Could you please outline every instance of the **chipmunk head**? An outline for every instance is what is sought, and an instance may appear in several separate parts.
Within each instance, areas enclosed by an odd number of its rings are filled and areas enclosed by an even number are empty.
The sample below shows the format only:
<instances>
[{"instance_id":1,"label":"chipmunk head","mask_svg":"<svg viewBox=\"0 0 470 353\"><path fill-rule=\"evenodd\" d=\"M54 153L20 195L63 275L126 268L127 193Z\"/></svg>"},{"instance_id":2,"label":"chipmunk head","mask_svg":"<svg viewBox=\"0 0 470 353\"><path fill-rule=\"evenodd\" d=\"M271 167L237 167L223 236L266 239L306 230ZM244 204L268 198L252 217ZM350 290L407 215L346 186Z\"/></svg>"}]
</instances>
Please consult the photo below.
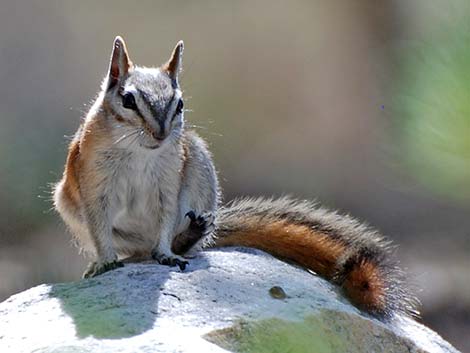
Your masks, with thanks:
<instances>
[{"instance_id":1,"label":"chipmunk head","mask_svg":"<svg viewBox=\"0 0 470 353\"><path fill-rule=\"evenodd\" d=\"M164 141L181 136L183 125L183 106L182 93L179 87L178 76L181 69L183 49L183 42L179 40L168 61L159 68L147 68L135 66L130 59L124 40L118 36L114 42L108 73L103 85L104 97L104 107L113 118L116 130L122 129L123 136L134 136L133 141L144 147L152 149L159 147Z\"/></svg>"}]
</instances>

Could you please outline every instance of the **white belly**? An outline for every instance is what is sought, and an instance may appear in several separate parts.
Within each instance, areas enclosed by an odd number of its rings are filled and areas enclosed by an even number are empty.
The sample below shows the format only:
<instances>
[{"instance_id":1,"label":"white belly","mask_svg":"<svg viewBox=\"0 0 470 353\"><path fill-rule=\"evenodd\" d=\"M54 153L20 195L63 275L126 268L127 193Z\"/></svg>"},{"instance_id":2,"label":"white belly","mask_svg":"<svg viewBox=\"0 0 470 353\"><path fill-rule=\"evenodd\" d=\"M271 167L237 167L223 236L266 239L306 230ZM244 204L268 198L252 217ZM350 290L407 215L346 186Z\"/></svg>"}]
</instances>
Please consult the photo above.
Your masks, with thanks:
<instances>
[{"instance_id":1,"label":"white belly","mask_svg":"<svg viewBox=\"0 0 470 353\"><path fill-rule=\"evenodd\" d=\"M115 184L112 188L111 207L112 211L111 222L113 229L113 240L117 253L122 256L130 256L136 254L147 255L158 242L165 209L171 206L168 201L172 199L175 204L178 197L179 173L178 164L170 158L155 158L149 159L139 158L124 166L114 180ZM168 184L177 186L172 189L168 190ZM163 192L167 193L164 198Z\"/></svg>"}]
</instances>

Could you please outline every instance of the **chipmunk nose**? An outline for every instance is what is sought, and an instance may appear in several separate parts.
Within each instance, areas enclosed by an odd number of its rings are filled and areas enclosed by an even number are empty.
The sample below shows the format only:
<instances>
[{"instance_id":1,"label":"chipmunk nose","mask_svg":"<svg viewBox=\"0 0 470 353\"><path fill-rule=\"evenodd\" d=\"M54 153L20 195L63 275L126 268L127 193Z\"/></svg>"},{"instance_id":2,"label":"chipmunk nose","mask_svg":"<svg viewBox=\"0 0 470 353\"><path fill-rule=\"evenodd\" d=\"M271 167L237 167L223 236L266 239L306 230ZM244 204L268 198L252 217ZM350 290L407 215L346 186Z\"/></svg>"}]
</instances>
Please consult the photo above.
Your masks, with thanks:
<instances>
[{"instance_id":1,"label":"chipmunk nose","mask_svg":"<svg viewBox=\"0 0 470 353\"><path fill-rule=\"evenodd\" d=\"M164 131L154 131L152 134L153 137L158 141L163 141L166 137L166 135Z\"/></svg>"}]
</instances>

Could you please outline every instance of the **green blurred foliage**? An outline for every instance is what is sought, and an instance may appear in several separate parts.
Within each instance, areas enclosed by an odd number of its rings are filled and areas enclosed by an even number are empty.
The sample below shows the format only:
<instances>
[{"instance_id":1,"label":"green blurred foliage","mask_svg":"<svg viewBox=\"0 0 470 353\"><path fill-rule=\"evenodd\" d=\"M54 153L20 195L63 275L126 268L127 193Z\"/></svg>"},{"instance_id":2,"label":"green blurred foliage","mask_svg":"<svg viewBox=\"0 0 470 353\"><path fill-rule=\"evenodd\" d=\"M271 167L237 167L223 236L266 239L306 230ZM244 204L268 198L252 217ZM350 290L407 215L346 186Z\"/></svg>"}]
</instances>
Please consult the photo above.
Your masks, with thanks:
<instances>
[{"instance_id":1,"label":"green blurred foliage","mask_svg":"<svg viewBox=\"0 0 470 353\"><path fill-rule=\"evenodd\" d=\"M420 181L435 193L447 195L460 200L470 200L470 25L470 8L468 4L459 8L455 16L445 16L438 30L431 33L421 41L409 44L401 56L401 75L395 82L396 86L395 111L400 120L402 160L410 172ZM443 14L450 15L445 10Z\"/></svg>"}]
</instances>

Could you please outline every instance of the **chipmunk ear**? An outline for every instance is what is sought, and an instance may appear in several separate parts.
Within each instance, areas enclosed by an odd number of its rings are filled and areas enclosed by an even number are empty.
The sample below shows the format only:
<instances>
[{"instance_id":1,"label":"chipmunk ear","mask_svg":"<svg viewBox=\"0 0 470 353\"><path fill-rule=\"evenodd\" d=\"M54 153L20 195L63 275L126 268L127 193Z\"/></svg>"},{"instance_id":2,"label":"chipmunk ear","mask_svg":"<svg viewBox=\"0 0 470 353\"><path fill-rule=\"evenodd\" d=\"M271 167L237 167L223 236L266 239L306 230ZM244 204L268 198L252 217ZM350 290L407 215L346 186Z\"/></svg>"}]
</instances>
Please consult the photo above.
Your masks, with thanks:
<instances>
[{"instance_id":1,"label":"chipmunk ear","mask_svg":"<svg viewBox=\"0 0 470 353\"><path fill-rule=\"evenodd\" d=\"M122 37L117 36L114 41L112 54L111 57L108 76L108 89L114 86L123 76L127 74L129 70L133 67L133 65L129 58L128 52L124 41Z\"/></svg>"},{"instance_id":2,"label":"chipmunk ear","mask_svg":"<svg viewBox=\"0 0 470 353\"><path fill-rule=\"evenodd\" d=\"M184 47L184 43L181 39L176 45L172 53L170 59L160 68L164 71L170 76L173 80L178 81L178 75L182 67L182 59Z\"/></svg>"}]
</instances>

